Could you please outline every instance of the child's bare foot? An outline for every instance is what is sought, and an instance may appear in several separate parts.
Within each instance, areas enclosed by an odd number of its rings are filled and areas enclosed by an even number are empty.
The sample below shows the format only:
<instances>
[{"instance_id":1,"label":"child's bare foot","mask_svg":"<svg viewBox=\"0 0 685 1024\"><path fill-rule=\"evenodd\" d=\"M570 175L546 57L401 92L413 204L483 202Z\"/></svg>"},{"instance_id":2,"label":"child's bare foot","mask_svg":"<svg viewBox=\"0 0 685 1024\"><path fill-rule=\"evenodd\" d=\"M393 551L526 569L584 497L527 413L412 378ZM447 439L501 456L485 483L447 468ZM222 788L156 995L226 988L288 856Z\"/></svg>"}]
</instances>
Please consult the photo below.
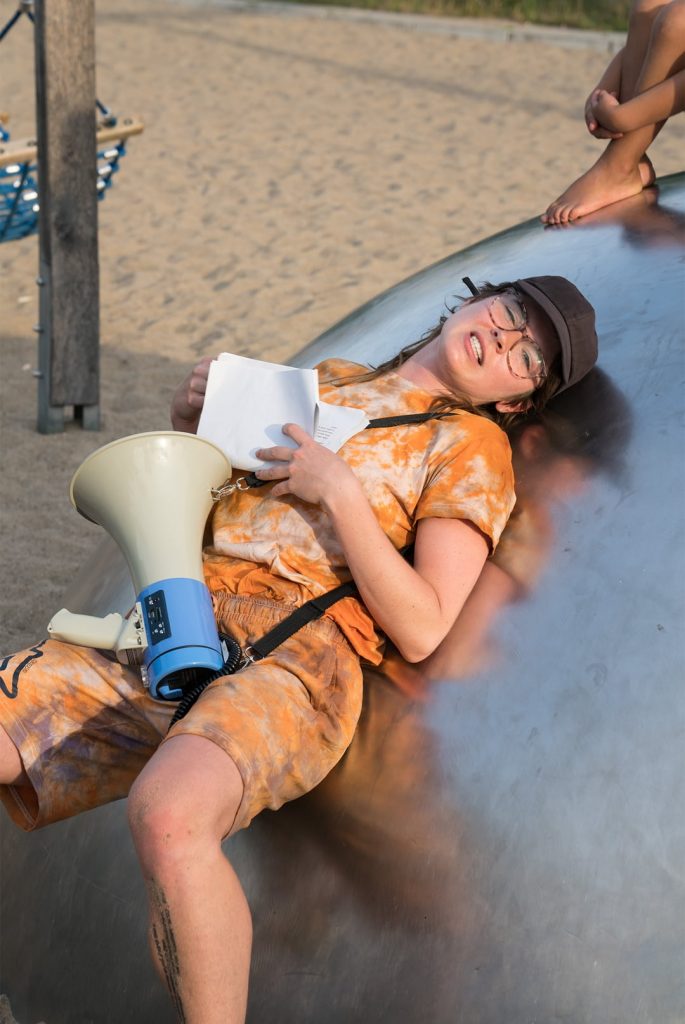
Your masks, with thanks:
<instances>
[{"instance_id":1,"label":"child's bare foot","mask_svg":"<svg viewBox=\"0 0 685 1024\"><path fill-rule=\"evenodd\" d=\"M540 219L547 224L564 224L593 212L598 209L637 194L654 180L654 170L645 156L638 166L626 171L620 171L607 160L604 153L597 162L568 188L547 210Z\"/></svg>"},{"instance_id":2,"label":"child's bare foot","mask_svg":"<svg viewBox=\"0 0 685 1024\"><path fill-rule=\"evenodd\" d=\"M656 174L652 163L645 153L640 161L638 167L643 188L647 188L652 185L653 185L656 179Z\"/></svg>"},{"instance_id":3,"label":"child's bare foot","mask_svg":"<svg viewBox=\"0 0 685 1024\"><path fill-rule=\"evenodd\" d=\"M635 225L639 225L641 218L648 220L652 217L654 205L658 203L658 193L656 189L647 188L623 201L603 207L585 216L582 220L582 226L595 226L603 224L617 224L632 231ZM548 226L548 229L559 230L566 230L571 224L554 224Z\"/></svg>"}]
</instances>

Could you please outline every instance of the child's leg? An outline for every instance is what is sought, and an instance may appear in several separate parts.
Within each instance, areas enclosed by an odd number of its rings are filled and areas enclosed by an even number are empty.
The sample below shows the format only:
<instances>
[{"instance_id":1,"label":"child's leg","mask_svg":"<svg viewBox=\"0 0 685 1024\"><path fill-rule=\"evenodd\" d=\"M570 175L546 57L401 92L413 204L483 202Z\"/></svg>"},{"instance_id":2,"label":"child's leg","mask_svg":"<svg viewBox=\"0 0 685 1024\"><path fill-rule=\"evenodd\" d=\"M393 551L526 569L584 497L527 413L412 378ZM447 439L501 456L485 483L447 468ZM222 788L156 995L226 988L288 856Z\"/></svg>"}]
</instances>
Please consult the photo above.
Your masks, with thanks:
<instances>
[{"instance_id":1,"label":"child's leg","mask_svg":"<svg viewBox=\"0 0 685 1024\"><path fill-rule=\"evenodd\" d=\"M586 124L589 132L599 139L611 138L613 134L603 129L598 123L592 111L592 104L599 91L603 90L616 96L620 94L621 79L624 48L616 53L603 73L598 83L586 99L584 113Z\"/></svg>"},{"instance_id":2,"label":"child's leg","mask_svg":"<svg viewBox=\"0 0 685 1024\"><path fill-rule=\"evenodd\" d=\"M632 5L627 38L623 54L619 100L625 102L630 99L639 91L638 84L643 73L643 69L652 41L652 36L658 17L672 4L657 0L637 0Z\"/></svg>"},{"instance_id":3,"label":"child's leg","mask_svg":"<svg viewBox=\"0 0 685 1024\"><path fill-rule=\"evenodd\" d=\"M551 205L542 219L547 223L564 223L635 194L654 181L654 172L645 153L662 125L658 123L634 130L610 142L599 160ZM682 55L682 36L677 40L676 22L680 20L684 5L683 0L673 0L669 5L655 4L648 0L641 0L633 6L628 38L622 62L621 101L625 102L639 92L663 81L676 70L678 44Z\"/></svg>"},{"instance_id":4,"label":"child's leg","mask_svg":"<svg viewBox=\"0 0 685 1024\"><path fill-rule=\"evenodd\" d=\"M627 102L685 69L685 0L672 0L669 4L662 6L657 12L653 20L647 49L642 59L639 73L634 84L628 79L622 83L620 102Z\"/></svg>"}]
</instances>

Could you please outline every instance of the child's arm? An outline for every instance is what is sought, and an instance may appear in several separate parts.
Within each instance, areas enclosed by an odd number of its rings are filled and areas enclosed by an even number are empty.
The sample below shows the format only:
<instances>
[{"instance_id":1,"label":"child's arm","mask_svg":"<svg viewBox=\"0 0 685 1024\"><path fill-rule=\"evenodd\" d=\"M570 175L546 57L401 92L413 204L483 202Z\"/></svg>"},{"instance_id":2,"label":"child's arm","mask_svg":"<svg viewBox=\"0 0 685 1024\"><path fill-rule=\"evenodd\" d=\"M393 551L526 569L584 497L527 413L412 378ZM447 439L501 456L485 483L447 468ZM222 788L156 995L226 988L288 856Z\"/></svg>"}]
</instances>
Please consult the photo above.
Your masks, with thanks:
<instances>
[{"instance_id":1,"label":"child's arm","mask_svg":"<svg viewBox=\"0 0 685 1024\"><path fill-rule=\"evenodd\" d=\"M614 133L608 132L597 120L592 110L592 104L599 91L605 91L613 94L618 97L620 90L621 76L624 48L622 48L614 56L606 68L597 84L588 97L585 104L585 119L588 129L593 136L604 139L614 137Z\"/></svg>"},{"instance_id":2,"label":"child's arm","mask_svg":"<svg viewBox=\"0 0 685 1024\"><path fill-rule=\"evenodd\" d=\"M620 103L608 92L599 90L592 104L592 112L599 124L610 131L624 133L663 121L674 114L685 110L685 71L680 71L669 78L647 90L625 103Z\"/></svg>"}]
</instances>

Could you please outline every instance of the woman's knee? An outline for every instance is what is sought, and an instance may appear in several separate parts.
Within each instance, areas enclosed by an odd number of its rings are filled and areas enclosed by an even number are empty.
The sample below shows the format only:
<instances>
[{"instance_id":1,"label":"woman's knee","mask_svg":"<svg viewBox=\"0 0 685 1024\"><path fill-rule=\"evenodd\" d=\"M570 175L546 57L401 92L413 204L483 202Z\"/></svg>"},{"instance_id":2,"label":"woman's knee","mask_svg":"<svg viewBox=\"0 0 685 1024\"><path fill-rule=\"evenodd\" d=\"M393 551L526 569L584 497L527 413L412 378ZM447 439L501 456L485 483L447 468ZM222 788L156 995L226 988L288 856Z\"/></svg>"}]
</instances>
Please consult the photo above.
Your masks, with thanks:
<instances>
[{"instance_id":1,"label":"woman's knee","mask_svg":"<svg viewBox=\"0 0 685 1024\"><path fill-rule=\"evenodd\" d=\"M237 796L233 808L228 800L221 809L214 810L203 805L202 796L195 793L193 798L174 792L165 792L157 786L135 783L128 798L128 814L129 824L141 863L146 867L159 869L165 865L171 866L177 863L187 863L190 857L196 864L207 853L213 853L220 848L224 830L219 823L226 817L234 818L240 802Z\"/></svg>"},{"instance_id":2,"label":"woman's knee","mask_svg":"<svg viewBox=\"0 0 685 1024\"><path fill-rule=\"evenodd\" d=\"M183 809L159 791L153 790L139 780L133 785L128 798L127 809L129 825L141 863L148 868L158 865L162 860L178 854L185 843L181 830L181 823L184 816Z\"/></svg>"},{"instance_id":3,"label":"woman's knee","mask_svg":"<svg viewBox=\"0 0 685 1024\"><path fill-rule=\"evenodd\" d=\"M168 744L179 757L169 757L169 751L162 757L156 755L134 783L128 796L128 819L138 854L144 866L159 866L165 863L201 858L204 852L213 852L220 847L222 839L229 831L242 800L242 781L235 765L223 751L209 750L209 762L203 771L198 769L202 758L191 758L197 751L197 745L190 744L191 761L184 755L183 745Z\"/></svg>"}]
</instances>

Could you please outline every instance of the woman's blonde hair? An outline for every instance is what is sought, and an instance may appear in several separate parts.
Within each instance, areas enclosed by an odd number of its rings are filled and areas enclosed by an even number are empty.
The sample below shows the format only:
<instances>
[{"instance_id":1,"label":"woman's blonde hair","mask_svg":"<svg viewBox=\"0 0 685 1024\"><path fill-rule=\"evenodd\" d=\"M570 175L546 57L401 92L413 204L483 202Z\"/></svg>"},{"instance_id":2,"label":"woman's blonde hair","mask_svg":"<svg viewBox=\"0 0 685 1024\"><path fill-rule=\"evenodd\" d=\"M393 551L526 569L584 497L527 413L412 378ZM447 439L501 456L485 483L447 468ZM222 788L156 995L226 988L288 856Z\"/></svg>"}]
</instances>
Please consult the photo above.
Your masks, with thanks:
<instances>
[{"instance_id":1,"label":"woman's blonde hair","mask_svg":"<svg viewBox=\"0 0 685 1024\"><path fill-rule=\"evenodd\" d=\"M526 396L527 406L525 412L500 412L494 404L477 406L466 396L456 394L452 396L437 396L431 406L436 412L466 410L493 420L504 430L509 430L523 418L531 414L540 414L561 383L560 365L558 357L549 368L543 384L530 395ZM439 336L448 317L458 308L458 304L446 307L448 312L442 315L437 323L416 340L403 348L393 357L365 372L327 382L337 387L352 382L359 383L375 379L388 372L397 370L410 358ZM505 282L495 285L486 281L475 295L464 298L457 296L463 306L512 290L516 290L515 282Z\"/></svg>"}]
</instances>

